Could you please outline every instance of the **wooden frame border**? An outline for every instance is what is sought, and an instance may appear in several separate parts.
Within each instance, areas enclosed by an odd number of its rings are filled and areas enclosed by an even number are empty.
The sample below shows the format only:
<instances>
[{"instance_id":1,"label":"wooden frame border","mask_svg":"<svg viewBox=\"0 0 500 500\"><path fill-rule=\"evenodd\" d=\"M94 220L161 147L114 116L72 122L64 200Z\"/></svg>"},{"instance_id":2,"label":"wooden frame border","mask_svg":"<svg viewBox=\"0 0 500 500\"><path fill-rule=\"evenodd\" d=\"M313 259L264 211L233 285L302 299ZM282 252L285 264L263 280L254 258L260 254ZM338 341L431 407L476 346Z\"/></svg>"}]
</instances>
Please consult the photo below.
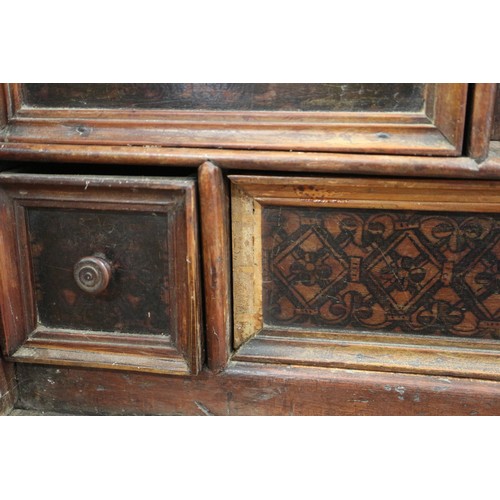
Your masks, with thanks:
<instances>
[{"instance_id":1,"label":"wooden frame border","mask_svg":"<svg viewBox=\"0 0 500 500\"><path fill-rule=\"evenodd\" d=\"M3 347L8 359L21 362L100 367L179 374L197 373L201 369L203 349L200 328L201 317L198 266L198 247L195 180L96 176L76 176L17 174L4 173L0 176L2 205L0 217L4 229L0 235L0 253L4 263L0 277L4 331ZM173 252L171 267L172 279L176 285L176 296L172 303L172 328L176 337L176 341L151 335L121 334L50 328L37 325L35 301L24 211L29 207L82 208L96 210L136 211L145 212L152 210L165 212L176 235L170 237L169 246ZM105 201L100 197L104 189L106 196ZM123 199L124 188L128 199Z\"/></svg>"},{"instance_id":2,"label":"wooden frame border","mask_svg":"<svg viewBox=\"0 0 500 500\"><path fill-rule=\"evenodd\" d=\"M471 377L500 380L500 343L493 341L441 337L433 338L392 334L325 332L306 332L266 327L262 320L262 295L261 246L259 234L262 206L300 206L356 208L462 212L498 213L500 209L500 183L426 181L422 180L405 181L372 179L229 176L232 188L232 214L234 302L234 345L237 350L232 359L236 361L307 365ZM238 292L240 286L247 291L246 295Z\"/></svg>"},{"instance_id":3,"label":"wooden frame border","mask_svg":"<svg viewBox=\"0 0 500 500\"><path fill-rule=\"evenodd\" d=\"M263 112L199 112L195 111L129 110L49 108L35 108L23 106L21 84L6 84L8 122L2 141L29 144L68 144L90 148L94 146L152 146L217 148L312 151L360 152L376 154L407 154L457 156L461 154L465 120L467 84L428 84L426 95L432 96L421 113L407 113Z\"/></svg>"}]
</instances>

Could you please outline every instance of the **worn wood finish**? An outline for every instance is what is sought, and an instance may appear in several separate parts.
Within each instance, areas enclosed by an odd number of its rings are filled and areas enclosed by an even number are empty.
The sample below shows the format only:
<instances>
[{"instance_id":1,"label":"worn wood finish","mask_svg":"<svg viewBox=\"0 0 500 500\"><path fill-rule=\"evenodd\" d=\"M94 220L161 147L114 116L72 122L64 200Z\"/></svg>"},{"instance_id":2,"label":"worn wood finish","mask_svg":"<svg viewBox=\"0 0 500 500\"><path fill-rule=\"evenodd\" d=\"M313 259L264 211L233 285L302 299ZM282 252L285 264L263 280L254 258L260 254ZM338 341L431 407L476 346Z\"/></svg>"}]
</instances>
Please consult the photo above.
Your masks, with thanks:
<instances>
[{"instance_id":1,"label":"worn wood finish","mask_svg":"<svg viewBox=\"0 0 500 500\"><path fill-rule=\"evenodd\" d=\"M500 378L500 297L495 280L500 254L499 183L475 183L352 179L330 179L229 176L233 186L233 245L242 247L243 251L233 251L233 278L235 285L234 329L235 346L242 346L234 356L235 360L326 366L336 366L494 378ZM256 301L242 291L252 286ZM450 339L434 340L434 336L446 336Z\"/></svg>"},{"instance_id":2,"label":"worn wood finish","mask_svg":"<svg viewBox=\"0 0 500 500\"><path fill-rule=\"evenodd\" d=\"M118 109L120 110L52 108L36 108L23 105L20 86L14 85L9 86L15 110L4 137L5 142L87 145L156 145L182 147L216 147L252 149L354 152L359 151L374 153L439 155L452 156L460 154L463 129L462 111L465 105L466 84L426 84L436 88L433 108L430 113L428 106L420 111L403 112L257 111L181 111ZM451 117L453 124L445 124L446 116Z\"/></svg>"},{"instance_id":3,"label":"worn wood finish","mask_svg":"<svg viewBox=\"0 0 500 500\"><path fill-rule=\"evenodd\" d=\"M500 179L500 141L490 141L488 148L488 156L483 162L478 165L479 169L479 173L477 179L483 177L489 179Z\"/></svg>"},{"instance_id":4,"label":"worn wood finish","mask_svg":"<svg viewBox=\"0 0 500 500\"><path fill-rule=\"evenodd\" d=\"M120 213L109 211L82 210L32 207L27 213L34 280L37 293L37 311L40 323L50 328L83 329L142 334L171 335L170 305L173 299L170 278L172 271L169 267L170 251L168 232L168 213L157 212L143 213L134 212ZM73 267L83 257L97 253L103 255L111 263L112 275L108 286L96 296L90 293L81 293L73 274ZM161 281L156 276L165 276Z\"/></svg>"},{"instance_id":5,"label":"worn wood finish","mask_svg":"<svg viewBox=\"0 0 500 500\"><path fill-rule=\"evenodd\" d=\"M278 171L314 173L331 173L411 177L500 179L500 168L495 160L489 157L485 162L479 164L474 160L466 157L452 158L324 153L302 152L252 151L223 149L148 147L41 145L19 143L0 143L0 160L16 162L24 161L37 162L42 170L45 162L106 164L107 165L139 165L156 166L160 168L171 167L197 167L205 161L211 161L224 170L243 170Z\"/></svg>"},{"instance_id":6,"label":"worn wood finish","mask_svg":"<svg viewBox=\"0 0 500 500\"><path fill-rule=\"evenodd\" d=\"M0 87L0 134L2 129L6 126L8 122L7 105L7 98L6 94L7 88L3 85L1 86Z\"/></svg>"},{"instance_id":7,"label":"worn wood finish","mask_svg":"<svg viewBox=\"0 0 500 500\"><path fill-rule=\"evenodd\" d=\"M489 150L490 137L492 132L493 120L493 113L495 105L496 89L497 85L488 83L477 83L473 85L473 91L470 106L470 114L468 128L467 153L469 157L473 158L477 161L482 161L487 157Z\"/></svg>"},{"instance_id":8,"label":"worn wood finish","mask_svg":"<svg viewBox=\"0 0 500 500\"><path fill-rule=\"evenodd\" d=\"M31 83L22 85L24 104L33 107L120 108L147 109L157 109L250 110L337 111L419 111L423 105L424 84L328 83L311 84L291 83L151 83L121 84L117 83L83 84Z\"/></svg>"},{"instance_id":9,"label":"worn wood finish","mask_svg":"<svg viewBox=\"0 0 500 500\"><path fill-rule=\"evenodd\" d=\"M491 134L491 141L500 141L500 85L497 84L495 99L493 119Z\"/></svg>"},{"instance_id":10,"label":"worn wood finish","mask_svg":"<svg viewBox=\"0 0 500 500\"><path fill-rule=\"evenodd\" d=\"M262 281L261 232L260 224L261 220L261 208L259 204L254 202L253 198L236 186L232 186L231 192L232 226L232 245L233 265L232 270L233 282L234 324L233 343L236 349L262 328Z\"/></svg>"},{"instance_id":11,"label":"worn wood finish","mask_svg":"<svg viewBox=\"0 0 500 500\"><path fill-rule=\"evenodd\" d=\"M17 386L15 382L14 369L14 365L6 362L0 356L0 416L9 414L13 408L17 398Z\"/></svg>"},{"instance_id":12,"label":"worn wood finish","mask_svg":"<svg viewBox=\"0 0 500 500\"><path fill-rule=\"evenodd\" d=\"M195 184L194 180L92 176L64 176L3 173L0 177L2 208L0 212L6 231L2 231L0 251L3 264L1 290L6 355L17 361L98 366L181 373L198 372L202 361L200 326L197 217ZM73 267L79 259L97 253L110 260L114 273L109 289L97 295L90 295L78 288L73 276Z\"/></svg>"},{"instance_id":13,"label":"worn wood finish","mask_svg":"<svg viewBox=\"0 0 500 500\"><path fill-rule=\"evenodd\" d=\"M500 310L500 300L495 277L500 255L500 214L442 213L438 212L343 209L325 209L273 206L262 209L262 272L264 284L264 322L268 325L308 328L338 328L356 331L371 330L423 335L500 339L500 323L495 311Z\"/></svg>"},{"instance_id":14,"label":"worn wood finish","mask_svg":"<svg viewBox=\"0 0 500 500\"><path fill-rule=\"evenodd\" d=\"M208 367L216 372L225 368L231 352L232 313L231 308L231 276L229 210L229 198L221 170L209 161L199 167L198 182L200 203L202 244L204 276L205 321L207 360Z\"/></svg>"},{"instance_id":15,"label":"worn wood finish","mask_svg":"<svg viewBox=\"0 0 500 500\"><path fill-rule=\"evenodd\" d=\"M367 111L367 101L336 112L312 111L310 106L332 105L317 93L318 102L305 104L304 93L293 104L309 111L291 111L279 95L267 94L262 104L281 110L208 111L151 109L146 99L132 109L82 109L26 107L21 87L14 84L0 104L0 171L12 161L35 161L31 171L44 171L43 161L102 164L95 169L114 169L103 164L158 166L158 174L177 175L173 167L196 167L208 161L199 171L199 182L205 279L206 309L207 367L199 372L203 358L200 336L195 336L180 355L176 345L158 344L158 333L133 331L111 332L65 329L55 336L52 328L41 325L25 343L26 319L34 323L37 309L29 302L38 287L27 285L28 293L19 294L19 284L31 276L30 260L10 250L4 242L17 237L10 216L22 221L22 212L11 210L0 216L0 246L24 271L14 271L0 257L0 275L9 281L5 325L21 328L21 335L7 337L7 348L20 343L15 353L20 394L17 405L32 411L93 414L253 415L498 415L500 410L499 363L496 323L486 338L463 338L449 334L460 314L447 314L444 307L431 309L425 318L452 319L427 336L413 333L401 327L382 332L357 328L354 313L342 328L293 319L289 325L273 319L273 301L261 291L274 286L270 258L280 242L262 238L262 230L286 229L289 239L291 225L283 220L278 225L266 215L314 212L312 227L320 226L324 213L384 213L436 214L452 223L441 225L438 233L457 247L468 240L466 262L482 266L477 244L468 245L482 222L464 232L466 218L495 220L498 216L498 184L478 179L500 179L500 146L492 141L489 157L482 159L487 146L487 84L478 84L469 90L467 128L464 138L465 84L425 85L423 110ZM265 175L251 187L233 179L237 228L234 235L245 233L247 245L237 249L247 260L248 280L235 294L235 306L253 303L252 315L238 323L248 330L240 336L233 327L236 352L232 352L230 326L224 284L224 256L230 251L219 232L225 204L220 171L286 172L281 179ZM174 241L186 250L188 270L175 275L195 293L179 306L185 321L178 329L184 333L190 324L201 330L197 265L196 188L186 195L187 216L179 218ZM87 197L88 206L77 203L59 186L48 210L89 210L103 199ZM486 288L482 312L496 308L496 284L484 268L474 275ZM398 297L423 281L406 258ZM382 180L372 176L466 178L473 182ZM125 189L109 197L101 212L122 210L128 197ZM41 194L33 203L36 209L55 176L34 181L28 191ZM314 179L310 173L370 175L372 179ZM362 278L367 269L349 260L349 279ZM253 102L232 89L233 102L222 106ZM150 193L158 178L145 180L144 190ZM0 362L0 387L3 368L12 371L13 362ZM235 279L244 275L245 266L233 269ZM17 307L26 312L22 318L10 313ZM310 264L310 256L299 252L298 259ZM30 248L26 230L20 246ZM75 183L74 192L84 191L81 183ZM141 206L149 212L154 203ZM378 101L379 110L389 102Z\"/></svg>"},{"instance_id":16,"label":"worn wood finish","mask_svg":"<svg viewBox=\"0 0 500 500\"><path fill-rule=\"evenodd\" d=\"M226 371L217 375L204 371L196 377L176 377L118 372L25 365L19 366L18 375L21 389L19 407L24 409L86 414L193 415L498 415L500 411L500 384L493 382L454 378L301 367L281 367L252 363L231 363Z\"/></svg>"},{"instance_id":17,"label":"worn wood finish","mask_svg":"<svg viewBox=\"0 0 500 500\"><path fill-rule=\"evenodd\" d=\"M463 84L448 84L444 85L435 85L435 94L433 100L433 110L430 116L433 122L437 128L451 143L455 145L457 154L461 154L462 149L466 110L467 95L468 86Z\"/></svg>"}]
</instances>

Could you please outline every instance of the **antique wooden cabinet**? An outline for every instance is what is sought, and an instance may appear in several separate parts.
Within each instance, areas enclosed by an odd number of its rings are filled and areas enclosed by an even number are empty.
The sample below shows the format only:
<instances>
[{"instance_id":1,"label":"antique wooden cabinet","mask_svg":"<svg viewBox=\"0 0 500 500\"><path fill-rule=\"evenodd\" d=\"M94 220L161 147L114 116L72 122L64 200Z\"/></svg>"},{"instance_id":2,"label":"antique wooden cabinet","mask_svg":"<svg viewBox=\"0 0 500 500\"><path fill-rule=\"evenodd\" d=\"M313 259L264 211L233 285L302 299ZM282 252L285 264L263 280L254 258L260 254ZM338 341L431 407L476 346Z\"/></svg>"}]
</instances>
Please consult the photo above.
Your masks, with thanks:
<instances>
[{"instance_id":1,"label":"antique wooden cabinet","mask_svg":"<svg viewBox=\"0 0 500 500\"><path fill-rule=\"evenodd\" d=\"M498 271L500 251L500 98L495 84L346 84L4 84L0 100L0 297L2 319L0 371L0 413L18 410L83 414L246 415L411 415L498 414L500 410L500 298Z\"/></svg>"}]
</instances>

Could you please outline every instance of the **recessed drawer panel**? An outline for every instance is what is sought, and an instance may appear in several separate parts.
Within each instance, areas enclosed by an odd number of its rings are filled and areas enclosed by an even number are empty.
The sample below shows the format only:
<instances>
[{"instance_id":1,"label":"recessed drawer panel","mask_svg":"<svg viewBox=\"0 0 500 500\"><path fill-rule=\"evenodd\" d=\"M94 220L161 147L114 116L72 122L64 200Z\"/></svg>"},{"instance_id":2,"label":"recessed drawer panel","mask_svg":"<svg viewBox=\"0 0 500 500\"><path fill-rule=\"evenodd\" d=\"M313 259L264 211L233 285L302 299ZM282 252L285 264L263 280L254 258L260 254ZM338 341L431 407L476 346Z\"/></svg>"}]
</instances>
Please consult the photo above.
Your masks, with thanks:
<instances>
[{"instance_id":1,"label":"recessed drawer panel","mask_svg":"<svg viewBox=\"0 0 500 500\"><path fill-rule=\"evenodd\" d=\"M350 179L294 179L232 176L234 281L235 291L235 345L239 350L235 358L304 364L363 367L379 369L479 375L492 378L500 376L500 290L498 286L498 272L500 256L500 210L498 184ZM245 288L252 291L250 300L241 298Z\"/></svg>"},{"instance_id":2,"label":"recessed drawer panel","mask_svg":"<svg viewBox=\"0 0 500 500\"><path fill-rule=\"evenodd\" d=\"M201 357L197 236L194 181L178 179L84 176L64 176L4 174L0 177L2 195L2 215L13 230L4 234L0 249L2 261L8 263L2 270L3 311L5 327L5 350L15 360L119 367L173 373L190 373L199 369Z\"/></svg>"},{"instance_id":3,"label":"recessed drawer panel","mask_svg":"<svg viewBox=\"0 0 500 500\"><path fill-rule=\"evenodd\" d=\"M106 211L47 208L33 208L26 209L27 215L39 322L47 327L81 329L126 333L171 335L170 284L168 225L168 212L135 212L125 213ZM101 274L107 283L101 283L101 290L95 288Z\"/></svg>"}]
</instances>

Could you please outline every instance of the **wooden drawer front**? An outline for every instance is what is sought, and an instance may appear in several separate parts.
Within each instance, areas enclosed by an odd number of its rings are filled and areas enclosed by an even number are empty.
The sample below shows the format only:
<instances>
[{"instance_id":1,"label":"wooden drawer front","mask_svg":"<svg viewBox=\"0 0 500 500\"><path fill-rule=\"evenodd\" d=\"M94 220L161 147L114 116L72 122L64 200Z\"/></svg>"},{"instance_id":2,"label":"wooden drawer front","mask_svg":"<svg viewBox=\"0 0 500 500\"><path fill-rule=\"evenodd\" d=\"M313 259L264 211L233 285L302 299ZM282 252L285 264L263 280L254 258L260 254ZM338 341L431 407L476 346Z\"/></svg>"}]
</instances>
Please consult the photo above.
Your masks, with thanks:
<instances>
[{"instance_id":1,"label":"wooden drawer front","mask_svg":"<svg viewBox=\"0 0 500 500\"><path fill-rule=\"evenodd\" d=\"M235 347L239 348L236 358L325 365L358 366L390 370L421 371L500 377L500 290L498 286L498 271L500 255L500 197L496 183L412 182L352 179L295 179L232 176L234 281L235 291Z\"/></svg>"},{"instance_id":2,"label":"wooden drawer front","mask_svg":"<svg viewBox=\"0 0 500 500\"><path fill-rule=\"evenodd\" d=\"M196 215L194 202L195 186L192 180L7 174L0 176L3 218L12 230L4 233L0 249L2 262L8 263L2 270L3 309L6 353L12 358L21 361L119 367L174 373L190 373L199 369L201 352L199 322Z\"/></svg>"}]
</instances>

